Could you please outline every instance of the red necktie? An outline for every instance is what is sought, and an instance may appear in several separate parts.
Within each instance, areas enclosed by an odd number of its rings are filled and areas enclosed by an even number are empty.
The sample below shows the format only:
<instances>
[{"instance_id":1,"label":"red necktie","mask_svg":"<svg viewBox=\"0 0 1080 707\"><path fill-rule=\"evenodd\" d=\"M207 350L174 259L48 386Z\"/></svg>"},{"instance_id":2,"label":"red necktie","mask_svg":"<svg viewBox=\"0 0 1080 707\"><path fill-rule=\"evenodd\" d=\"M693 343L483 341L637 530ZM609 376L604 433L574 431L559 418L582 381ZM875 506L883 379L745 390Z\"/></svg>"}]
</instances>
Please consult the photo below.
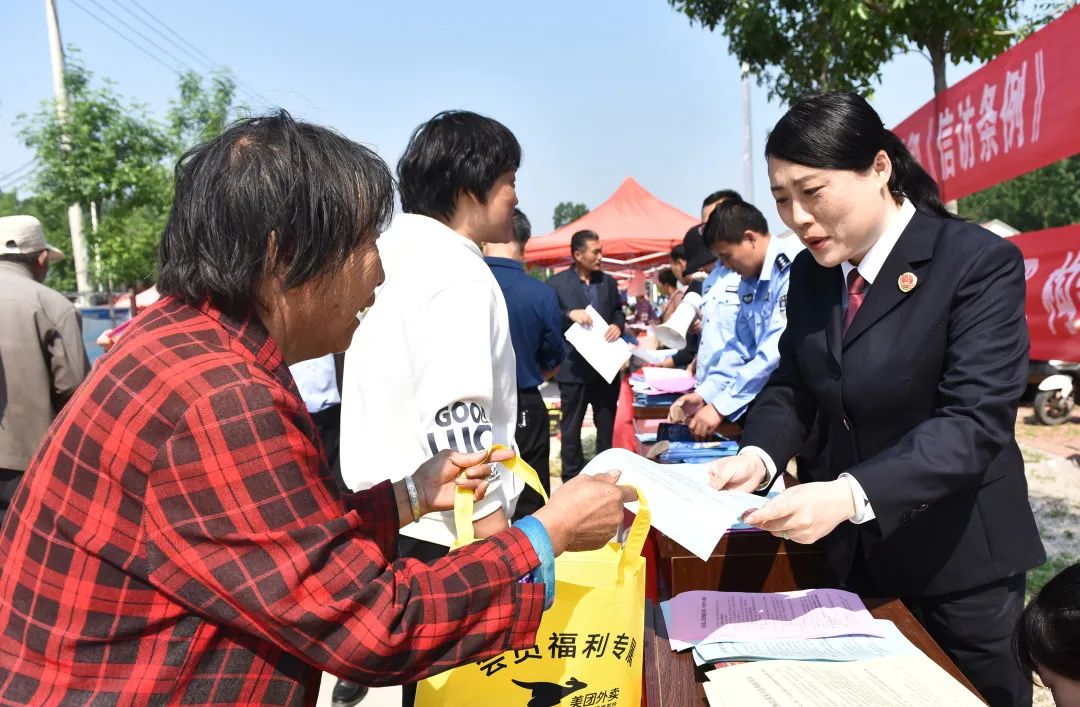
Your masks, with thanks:
<instances>
[{"instance_id":1,"label":"red necktie","mask_svg":"<svg viewBox=\"0 0 1080 707\"><path fill-rule=\"evenodd\" d=\"M843 328L843 333L846 334L857 313L863 302L867 283L857 269L853 268L849 273L847 278L848 296L848 303Z\"/></svg>"}]
</instances>

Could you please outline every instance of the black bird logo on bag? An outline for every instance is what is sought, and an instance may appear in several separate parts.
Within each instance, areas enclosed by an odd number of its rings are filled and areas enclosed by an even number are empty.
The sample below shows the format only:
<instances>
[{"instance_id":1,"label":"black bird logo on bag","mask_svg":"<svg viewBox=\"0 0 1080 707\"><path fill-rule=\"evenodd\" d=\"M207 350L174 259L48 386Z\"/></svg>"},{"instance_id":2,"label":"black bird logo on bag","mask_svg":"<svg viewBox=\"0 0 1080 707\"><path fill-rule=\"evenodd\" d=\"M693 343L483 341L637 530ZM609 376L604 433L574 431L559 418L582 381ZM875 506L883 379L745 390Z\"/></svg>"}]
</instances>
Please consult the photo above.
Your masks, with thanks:
<instances>
[{"instance_id":1,"label":"black bird logo on bag","mask_svg":"<svg viewBox=\"0 0 1080 707\"><path fill-rule=\"evenodd\" d=\"M517 686L531 691L532 697L526 707L557 707L566 696L586 688L587 684L572 677L564 685L548 682L523 682L515 679L511 681Z\"/></svg>"}]
</instances>

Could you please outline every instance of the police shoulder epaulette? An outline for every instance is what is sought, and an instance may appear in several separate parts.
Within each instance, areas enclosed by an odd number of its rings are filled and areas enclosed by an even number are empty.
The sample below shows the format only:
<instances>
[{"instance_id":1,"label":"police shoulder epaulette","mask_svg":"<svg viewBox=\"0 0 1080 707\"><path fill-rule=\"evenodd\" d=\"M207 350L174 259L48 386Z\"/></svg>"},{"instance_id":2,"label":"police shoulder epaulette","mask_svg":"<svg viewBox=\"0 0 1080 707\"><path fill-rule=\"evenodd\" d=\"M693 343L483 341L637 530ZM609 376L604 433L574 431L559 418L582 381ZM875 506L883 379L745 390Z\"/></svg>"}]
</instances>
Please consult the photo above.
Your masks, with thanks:
<instances>
[{"instance_id":1,"label":"police shoulder epaulette","mask_svg":"<svg viewBox=\"0 0 1080 707\"><path fill-rule=\"evenodd\" d=\"M788 268L791 262L790 258L786 254L782 253L777 256L776 261L776 266L781 273Z\"/></svg>"}]
</instances>

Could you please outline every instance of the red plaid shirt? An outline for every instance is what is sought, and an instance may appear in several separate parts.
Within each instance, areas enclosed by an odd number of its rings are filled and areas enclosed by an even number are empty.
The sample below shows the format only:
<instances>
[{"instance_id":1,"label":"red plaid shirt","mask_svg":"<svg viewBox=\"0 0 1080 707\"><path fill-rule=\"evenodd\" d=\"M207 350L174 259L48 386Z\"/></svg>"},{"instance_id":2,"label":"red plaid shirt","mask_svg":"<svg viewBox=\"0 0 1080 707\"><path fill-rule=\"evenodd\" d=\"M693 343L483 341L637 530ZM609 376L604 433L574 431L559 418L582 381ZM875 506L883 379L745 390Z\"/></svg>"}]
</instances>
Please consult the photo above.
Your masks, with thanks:
<instances>
[{"instance_id":1,"label":"red plaid shirt","mask_svg":"<svg viewBox=\"0 0 1080 707\"><path fill-rule=\"evenodd\" d=\"M369 685L408 682L466 662L533 645L542 610L543 586L517 582L540 562L525 535L513 528L428 565L409 559L395 560L398 516L390 483L343 497L335 489L311 421L279 351L257 319L236 321L210 308L196 309L167 299L144 313L111 353L101 359L49 431L10 506L0 540L0 704L315 704L320 669Z\"/></svg>"}]
</instances>

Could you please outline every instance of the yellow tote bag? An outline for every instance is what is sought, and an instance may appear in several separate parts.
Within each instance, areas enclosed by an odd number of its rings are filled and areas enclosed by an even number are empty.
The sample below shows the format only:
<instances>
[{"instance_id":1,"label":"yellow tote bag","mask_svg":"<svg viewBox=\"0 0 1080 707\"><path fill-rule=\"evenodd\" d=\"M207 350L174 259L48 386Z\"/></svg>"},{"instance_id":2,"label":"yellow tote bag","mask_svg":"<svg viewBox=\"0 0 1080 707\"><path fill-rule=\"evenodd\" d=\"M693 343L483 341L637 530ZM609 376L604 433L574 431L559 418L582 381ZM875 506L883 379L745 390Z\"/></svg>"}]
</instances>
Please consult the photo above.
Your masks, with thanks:
<instances>
[{"instance_id":1,"label":"yellow tote bag","mask_svg":"<svg viewBox=\"0 0 1080 707\"><path fill-rule=\"evenodd\" d=\"M553 606L543 614L534 646L449 670L418 683L415 707L639 707L641 700L645 589L645 561L640 554L650 526L650 514L646 501L639 491L639 511L623 546L615 541L596 551L564 553L555 560L556 589ZM460 489L454 505L458 548L473 541L472 492ZM502 464L546 499L546 495L533 469L518 457Z\"/></svg>"}]
</instances>

